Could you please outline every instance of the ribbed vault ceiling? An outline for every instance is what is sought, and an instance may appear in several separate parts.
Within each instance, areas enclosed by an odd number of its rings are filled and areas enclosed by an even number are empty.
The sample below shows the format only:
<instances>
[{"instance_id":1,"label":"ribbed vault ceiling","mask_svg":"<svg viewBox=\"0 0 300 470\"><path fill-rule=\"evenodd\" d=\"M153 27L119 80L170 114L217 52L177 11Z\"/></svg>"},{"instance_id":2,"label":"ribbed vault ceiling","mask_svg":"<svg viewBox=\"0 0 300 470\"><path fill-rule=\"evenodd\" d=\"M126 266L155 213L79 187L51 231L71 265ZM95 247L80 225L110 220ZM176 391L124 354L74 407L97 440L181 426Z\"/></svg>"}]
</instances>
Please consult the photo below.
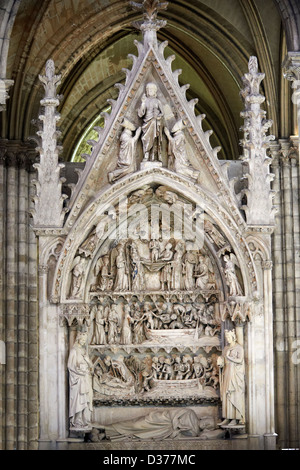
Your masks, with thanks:
<instances>
[{"instance_id":1,"label":"ribbed vault ceiling","mask_svg":"<svg viewBox=\"0 0 300 470\"><path fill-rule=\"evenodd\" d=\"M140 18L130 7L128 1L118 0L21 0L11 33L7 61L6 77L15 81L7 106L7 112L2 114L2 138L25 140L36 131L31 121L38 117L40 100L43 94L43 88L38 79L39 74L43 74L46 61L51 58L55 61L57 73L62 74L60 93L64 96L59 109L61 116L59 125L62 132L63 158L69 161L79 140L86 130L107 105L107 99L117 99L118 91L114 84L125 80L123 69L132 67L128 54L137 54L133 39L140 39L139 32L134 29L132 22ZM188 98L198 98L197 112L206 114L205 126L214 131L214 146L222 145L221 159L237 159L241 151L239 147L242 103L239 94L241 86L241 77L247 70L247 63L251 55L257 55L260 69L267 74L263 83L268 115L274 122L272 133L278 134L281 123L279 105L283 106L281 64L285 48L285 39L281 19L284 3L273 0L170 0L168 9L159 16L168 21L168 26L159 32L159 41L168 40L169 46L165 55L175 54L174 69L182 69L180 80L181 84L189 83Z\"/></svg>"}]
</instances>

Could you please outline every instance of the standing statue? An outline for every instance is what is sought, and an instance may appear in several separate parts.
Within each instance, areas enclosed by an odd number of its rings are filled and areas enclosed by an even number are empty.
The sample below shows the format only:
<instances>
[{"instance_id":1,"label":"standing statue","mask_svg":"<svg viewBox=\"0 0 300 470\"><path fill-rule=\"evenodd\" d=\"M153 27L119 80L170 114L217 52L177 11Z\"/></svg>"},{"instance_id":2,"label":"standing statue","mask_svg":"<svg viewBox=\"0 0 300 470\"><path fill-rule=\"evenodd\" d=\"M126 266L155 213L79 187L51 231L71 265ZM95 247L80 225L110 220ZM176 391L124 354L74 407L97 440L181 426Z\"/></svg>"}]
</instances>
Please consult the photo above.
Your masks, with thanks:
<instances>
[{"instance_id":1,"label":"standing statue","mask_svg":"<svg viewBox=\"0 0 300 470\"><path fill-rule=\"evenodd\" d=\"M134 172L136 168L135 153L136 144L140 136L142 128L140 127L136 130L136 126L126 119L125 118L122 124L124 129L120 137L120 147L118 160L116 169L108 174L108 178L110 183L111 183L130 173ZM134 131L136 131L134 136L133 133Z\"/></svg>"},{"instance_id":2,"label":"standing statue","mask_svg":"<svg viewBox=\"0 0 300 470\"><path fill-rule=\"evenodd\" d=\"M132 326L134 322L130 314L130 307L127 303L124 307L124 313L120 337L120 344L132 344Z\"/></svg>"},{"instance_id":3,"label":"standing statue","mask_svg":"<svg viewBox=\"0 0 300 470\"><path fill-rule=\"evenodd\" d=\"M101 303L100 305L96 305L92 308L91 315L91 319L94 320L94 330L91 342L91 344L102 345L106 344L107 342L106 337L106 333L105 329L106 327L107 307L104 307Z\"/></svg>"},{"instance_id":4,"label":"standing statue","mask_svg":"<svg viewBox=\"0 0 300 470\"><path fill-rule=\"evenodd\" d=\"M144 268L144 267L141 261L137 246L133 243L130 248L130 254L132 269L131 277L132 285L132 290L135 291L140 291L145 289Z\"/></svg>"},{"instance_id":5,"label":"standing statue","mask_svg":"<svg viewBox=\"0 0 300 470\"><path fill-rule=\"evenodd\" d=\"M183 288L183 278L182 273L183 267L183 263L182 259L185 251L185 244L183 241L179 241L176 246L175 248L175 252L172 264L172 277L171 288L175 290L179 290Z\"/></svg>"},{"instance_id":6,"label":"standing statue","mask_svg":"<svg viewBox=\"0 0 300 470\"><path fill-rule=\"evenodd\" d=\"M114 288L115 291L124 291L128 290L129 286L128 281L128 270L124 251L124 247L122 243L120 243L117 247L116 265L117 271Z\"/></svg>"},{"instance_id":7,"label":"standing statue","mask_svg":"<svg viewBox=\"0 0 300 470\"><path fill-rule=\"evenodd\" d=\"M155 239L151 239L149 243L149 247L151 254L151 262L157 262L159 257L160 251L160 245L159 240Z\"/></svg>"},{"instance_id":8,"label":"standing statue","mask_svg":"<svg viewBox=\"0 0 300 470\"><path fill-rule=\"evenodd\" d=\"M232 252L229 257L229 255L225 255L223 258L225 264L224 271L228 287L229 287L229 295L232 296L242 296L243 292L237 277L235 270L235 265L239 265L238 264L236 257Z\"/></svg>"},{"instance_id":9,"label":"standing statue","mask_svg":"<svg viewBox=\"0 0 300 470\"><path fill-rule=\"evenodd\" d=\"M90 429L93 393L92 386L92 379L93 365L86 351L85 345L87 340L87 333L78 333L73 347L70 352L68 363L70 395L69 400L69 415L71 427L79 430Z\"/></svg>"},{"instance_id":10,"label":"standing statue","mask_svg":"<svg viewBox=\"0 0 300 470\"><path fill-rule=\"evenodd\" d=\"M186 290L193 290L194 288L194 269L197 262L195 254L191 252L187 252L185 255L184 260L183 273L185 274L185 278L184 285Z\"/></svg>"},{"instance_id":11,"label":"standing statue","mask_svg":"<svg viewBox=\"0 0 300 470\"><path fill-rule=\"evenodd\" d=\"M165 248L161 254L160 259L161 261L165 261L166 263L162 270L161 275L161 289L164 290L165 288L165 283L167 286L167 290L171 290L172 272L172 268L171 263L170 263L173 257L172 244L168 242Z\"/></svg>"},{"instance_id":12,"label":"standing statue","mask_svg":"<svg viewBox=\"0 0 300 470\"><path fill-rule=\"evenodd\" d=\"M183 131L184 125L182 120L179 120L174 126L170 132L165 126L164 130L169 142L168 152L169 158L169 169L197 181L199 175L199 171L195 170L190 163L186 154L186 142L185 137Z\"/></svg>"},{"instance_id":13,"label":"standing statue","mask_svg":"<svg viewBox=\"0 0 300 470\"><path fill-rule=\"evenodd\" d=\"M162 130L161 121L163 117L163 110L161 102L157 97L157 87L155 83L148 83L146 86L146 93L142 97L142 102L138 112L138 116L143 119L144 122L142 128L143 134L142 138L144 158L143 161L162 161L161 153L162 147Z\"/></svg>"},{"instance_id":14,"label":"standing statue","mask_svg":"<svg viewBox=\"0 0 300 470\"><path fill-rule=\"evenodd\" d=\"M244 354L243 347L237 342L235 330L225 330L225 337L228 344L224 349L222 356L219 357L217 363L220 369L220 389L222 404L222 416L224 419L220 424L220 426L234 426L238 424L243 425L245 422L245 377Z\"/></svg>"},{"instance_id":15,"label":"standing statue","mask_svg":"<svg viewBox=\"0 0 300 470\"><path fill-rule=\"evenodd\" d=\"M72 274L71 283L70 298L77 298L80 294L82 289L83 279L85 272L87 261L88 260L84 257L78 256L74 259L74 261L71 268Z\"/></svg>"},{"instance_id":16,"label":"standing statue","mask_svg":"<svg viewBox=\"0 0 300 470\"><path fill-rule=\"evenodd\" d=\"M132 306L133 308L133 312L132 316L133 320L133 330L132 328L133 336L133 344L139 344L144 342L147 338L145 328L146 324L145 326L143 315L138 304L137 303Z\"/></svg>"},{"instance_id":17,"label":"standing statue","mask_svg":"<svg viewBox=\"0 0 300 470\"><path fill-rule=\"evenodd\" d=\"M107 317L108 331L108 344L117 344L118 342L119 328L119 315L116 309L116 305L114 304L113 303Z\"/></svg>"}]
</instances>

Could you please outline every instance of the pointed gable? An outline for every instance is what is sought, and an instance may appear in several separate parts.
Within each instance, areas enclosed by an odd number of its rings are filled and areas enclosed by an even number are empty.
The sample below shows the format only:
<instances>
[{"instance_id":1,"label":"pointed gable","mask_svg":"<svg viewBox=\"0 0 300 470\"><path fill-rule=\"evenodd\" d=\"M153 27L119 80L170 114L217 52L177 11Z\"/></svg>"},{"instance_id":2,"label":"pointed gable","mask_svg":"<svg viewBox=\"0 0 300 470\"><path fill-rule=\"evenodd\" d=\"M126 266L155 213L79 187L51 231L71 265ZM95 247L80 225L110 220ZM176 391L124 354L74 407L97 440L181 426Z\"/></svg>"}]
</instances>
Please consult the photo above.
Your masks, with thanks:
<instances>
[{"instance_id":1,"label":"pointed gable","mask_svg":"<svg viewBox=\"0 0 300 470\"><path fill-rule=\"evenodd\" d=\"M195 116L196 98L188 102L186 95L189 84L181 86L178 80L181 70L172 71L172 63L176 56L164 57L164 51L167 45L167 41L160 43L157 39L157 31L167 23L158 20L149 13L145 21L138 25L143 33L143 43L135 41L138 52L138 56L130 55L133 65L131 70L124 69L126 76L125 85L116 84L120 91L117 101L111 101L112 109L110 114L105 114L105 128L97 128L99 139L91 142L92 148L91 155L86 156L86 165L80 176L69 203L68 227L72 226L78 216L100 190L133 173L160 168L166 168L185 178L187 177L207 192L219 196L219 203L230 210L238 225L244 222L234 194L231 190L227 175L226 164L223 168L216 155L221 148L212 149L209 139L212 131L203 132L202 125L204 115ZM139 112L149 83L155 84L157 91L157 98L161 105L163 115L159 129L161 141L161 163L144 165L145 153L142 128L146 121ZM128 135L135 139L131 146L132 156L124 155L120 156L122 144L127 140L123 130L129 128ZM170 162L172 150L172 143L177 146L181 163L176 166ZM118 168L116 180L109 176ZM190 170L180 171L187 162ZM178 132L178 123L181 123L181 141ZM175 136L176 129L176 142L172 140ZM132 163L128 163L131 157ZM126 166L126 171L122 171Z\"/></svg>"}]
</instances>

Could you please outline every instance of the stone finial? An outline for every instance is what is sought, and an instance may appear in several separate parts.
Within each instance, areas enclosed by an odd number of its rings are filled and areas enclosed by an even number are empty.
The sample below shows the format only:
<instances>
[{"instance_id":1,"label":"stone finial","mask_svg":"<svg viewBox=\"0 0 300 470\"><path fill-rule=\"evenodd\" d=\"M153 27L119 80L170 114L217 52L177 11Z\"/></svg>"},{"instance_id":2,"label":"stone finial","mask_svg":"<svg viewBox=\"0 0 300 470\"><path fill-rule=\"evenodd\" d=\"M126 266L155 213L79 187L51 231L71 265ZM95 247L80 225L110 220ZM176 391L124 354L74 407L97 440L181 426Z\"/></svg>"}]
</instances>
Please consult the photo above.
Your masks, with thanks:
<instances>
[{"instance_id":1,"label":"stone finial","mask_svg":"<svg viewBox=\"0 0 300 470\"><path fill-rule=\"evenodd\" d=\"M168 2L161 2L158 0L145 0L141 3L137 3L137 2L130 1L130 5L131 5L133 9L140 10L144 10L144 15L147 20L150 21L156 20L157 16L159 10L166 10L168 6Z\"/></svg>"},{"instance_id":2,"label":"stone finial","mask_svg":"<svg viewBox=\"0 0 300 470\"><path fill-rule=\"evenodd\" d=\"M249 225L274 225L275 209L273 205L274 192L271 189L270 184L274 177L269 168L271 163L272 159L267 156L267 150L270 146L270 142L276 138L266 133L271 126L273 121L266 119L266 112L260 107L265 100L265 96L260 93L260 85L266 74L258 73L258 67L257 58L253 56L249 61L248 68L249 72L242 77L244 88L241 93L245 106L245 110L240 114L244 119L244 125L242 129L244 132L244 137L241 143L243 150L242 160L246 169L246 178L248 182L247 189L243 190L247 200L242 207L246 214L246 220Z\"/></svg>"},{"instance_id":3,"label":"stone finial","mask_svg":"<svg viewBox=\"0 0 300 470\"><path fill-rule=\"evenodd\" d=\"M55 75L55 68L54 61L51 59L47 61L45 69L45 76L39 75L39 80L43 83L45 90L45 96L43 101L44 103L44 100L50 100L48 99L58 100L58 105L59 103L59 98L57 95L56 91L61 82L61 75Z\"/></svg>"},{"instance_id":4,"label":"stone finial","mask_svg":"<svg viewBox=\"0 0 300 470\"><path fill-rule=\"evenodd\" d=\"M130 4L133 9L144 12L144 21L138 22L134 22L133 26L141 30L144 34L144 43L155 46L157 45L156 32L160 29L166 26L167 22L162 20L157 20L157 15L159 10L166 10L168 6L168 2L161 2L158 0L145 0L141 3L131 1Z\"/></svg>"},{"instance_id":5,"label":"stone finial","mask_svg":"<svg viewBox=\"0 0 300 470\"><path fill-rule=\"evenodd\" d=\"M41 125L36 137L31 138L38 143L37 150L40 155L40 162L33 165L37 172L37 179L33 180L33 183L36 187L36 194L33 199L34 203L34 208L32 212L35 227L62 227L66 210L63 206L67 196L62 194L62 183L65 181L60 176L61 169L65 166L59 162L59 155L62 149L57 143L57 139L60 134L56 125L61 116L57 113L56 109L60 102L60 98L57 94L57 88L61 80L61 76L55 74L55 68L53 60L49 60L46 64L46 75L38 77L43 84L45 89L45 96L41 101L41 105L44 109L39 118Z\"/></svg>"}]
</instances>

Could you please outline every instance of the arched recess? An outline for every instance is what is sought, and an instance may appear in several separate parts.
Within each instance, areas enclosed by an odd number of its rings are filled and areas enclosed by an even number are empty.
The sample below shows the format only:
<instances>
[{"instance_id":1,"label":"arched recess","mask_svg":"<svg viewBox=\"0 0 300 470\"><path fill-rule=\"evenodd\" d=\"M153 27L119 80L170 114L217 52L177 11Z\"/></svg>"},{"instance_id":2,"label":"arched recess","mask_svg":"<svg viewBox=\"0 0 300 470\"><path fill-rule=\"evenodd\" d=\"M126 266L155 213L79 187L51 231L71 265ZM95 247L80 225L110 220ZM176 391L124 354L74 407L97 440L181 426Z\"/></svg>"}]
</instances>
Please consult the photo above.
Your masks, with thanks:
<instances>
[{"instance_id":1,"label":"arched recess","mask_svg":"<svg viewBox=\"0 0 300 470\"><path fill-rule=\"evenodd\" d=\"M299 51L300 47L300 10L299 3L292 0L275 0L275 2L282 18L282 20L287 38L287 47L288 51Z\"/></svg>"}]
</instances>

